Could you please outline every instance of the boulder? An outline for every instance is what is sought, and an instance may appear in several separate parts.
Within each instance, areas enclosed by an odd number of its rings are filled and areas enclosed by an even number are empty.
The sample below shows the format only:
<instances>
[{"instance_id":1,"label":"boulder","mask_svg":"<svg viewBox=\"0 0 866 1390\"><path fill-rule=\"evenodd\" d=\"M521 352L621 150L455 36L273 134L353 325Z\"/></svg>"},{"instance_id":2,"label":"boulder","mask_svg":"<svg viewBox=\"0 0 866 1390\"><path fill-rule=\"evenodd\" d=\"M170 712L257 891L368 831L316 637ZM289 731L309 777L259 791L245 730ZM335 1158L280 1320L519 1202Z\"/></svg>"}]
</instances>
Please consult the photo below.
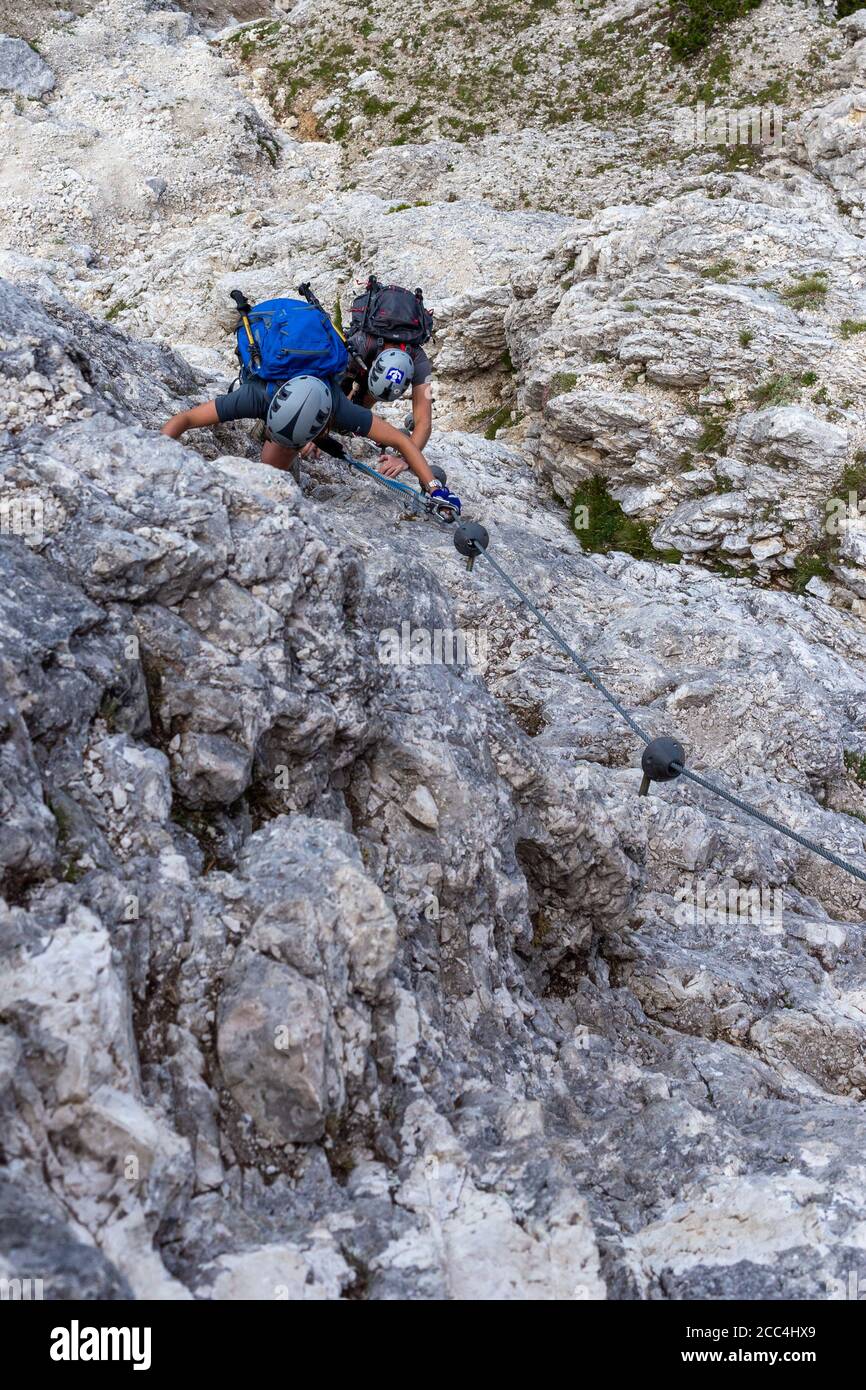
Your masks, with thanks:
<instances>
[{"instance_id":1,"label":"boulder","mask_svg":"<svg viewBox=\"0 0 866 1390\"><path fill-rule=\"evenodd\" d=\"M9 92L30 99L39 99L54 89L56 79L50 68L33 45L22 39L0 34L0 91Z\"/></svg>"}]
</instances>

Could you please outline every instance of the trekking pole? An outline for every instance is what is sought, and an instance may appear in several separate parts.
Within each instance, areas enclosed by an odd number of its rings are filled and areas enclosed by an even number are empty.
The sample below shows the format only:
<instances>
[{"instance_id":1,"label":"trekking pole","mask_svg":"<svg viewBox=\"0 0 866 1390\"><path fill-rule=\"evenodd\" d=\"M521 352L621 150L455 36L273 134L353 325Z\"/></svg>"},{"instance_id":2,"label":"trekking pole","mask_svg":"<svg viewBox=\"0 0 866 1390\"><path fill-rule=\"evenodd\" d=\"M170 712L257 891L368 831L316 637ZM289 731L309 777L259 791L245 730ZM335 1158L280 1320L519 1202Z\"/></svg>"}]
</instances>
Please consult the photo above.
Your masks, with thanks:
<instances>
[{"instance_id":1,"label":"trekking pole","mask_svg":"<svg viewBox=\"0 0 866 1390\"><path fill-rule=\"evenodd\" d=\"M297 287L298 293L310 304L321 312L329 321L345 345L346 341L345 336L333 321L333 316L329 314L312 290L309 282L305 282Z\"/></svg>"},{"instance_id":2,"label":"trekking pole","mask_svg":"<svg viewBox=\"0 0 866 1390\"><path fill-rule=\"evenodd\" d=\"M309 304L318 309L329 322L346 346L350 356L356 367L366 381L367 368L363 358L352 346L342 331L335 323L313 291L309 282L304 282L297 287L297 291ZM359 397L364 395L363 381L354 382L349 397L351 399L355 389L355 383L360 387Z\"/></svg>"},{"instance_id":3,"label":"trekking pole","mask_svg":"<svg viewBox=\"0 0 866 1390\"><path fill-rule=\"evenodd\" d=\"M249 343L251 359L255 368L261 366L261 355L252 331L250 321L248 316L252 308L243 292L236 290L230 293L230 297L235 303Z\"/></svg>"}]
</instances>

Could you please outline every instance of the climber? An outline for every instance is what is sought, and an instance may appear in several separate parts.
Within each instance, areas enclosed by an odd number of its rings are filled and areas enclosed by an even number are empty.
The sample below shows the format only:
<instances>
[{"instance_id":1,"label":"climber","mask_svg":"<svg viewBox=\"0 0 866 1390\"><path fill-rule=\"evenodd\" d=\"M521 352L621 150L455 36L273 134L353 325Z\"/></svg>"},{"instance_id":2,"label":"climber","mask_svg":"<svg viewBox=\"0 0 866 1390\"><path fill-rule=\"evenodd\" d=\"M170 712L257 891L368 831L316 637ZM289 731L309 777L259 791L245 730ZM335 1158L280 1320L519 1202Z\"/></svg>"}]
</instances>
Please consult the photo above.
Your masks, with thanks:
<instances>
[{"instance_id":1,"label":"climber","mask_svg":"<svg viewBox=\"0 0 866 1390\"><path fill-rule=\"evenodd\" d=\"M262 449L262 461L281 470L290 470L305 446L326 435L331 428L335 433L362 436L399 454L432 500L459 513L462 502L434 477L421 451L407 435L375 416L368 408L351 402L335 383L309 375L301 375L286 381L270 396L265 380L251 376L238 388L211 401L176 414L163 426L162 433L178 440L188 429L205 427L240 419L261 419L266 421L267 436Z\"/></svg>"},{"instance_id":2,"label":"climber","mask_svg":"<svg viewBox=\"0 0 866 1390\"><path fill-rule=\"evenodd\" d=\"M422 345L432 336L432 314L424 307L421 289L410 291L395 285L384 286L371 274L364 292L353 301L347 343L350 353L349 363L343 381L343 389L350 398L372 408L378 401L390 402L401 398L411 385L413 410L407 420L411 440L420 450L426 446L432 432L432 364ZM386 452L379 463L379 471L389 477L397 477L406 466L402 458Z\"/></svg>"},{"instance_id":3,"label":"climber","mask_svg":"<svg viewBox=\"0 0 866 1390\"><path fill-rule=\"evenodd\" d=\"M339 386L350 358L346 343L307 284L300 286L304 301L281 297L251 306L241 291L232 291L239 317L236 329L236 352L241 367L236 388L206 403L175 415L164 425L162 433L178 439L188 430L240 419L260 419L266 421L266 438L262 451L262 461L279 469L296 471L298 453L309 453L314 441L324 439L328 430L367 437L385 449L395 451L417 478L433 504L459 514L461 501L434 476L415 441L374 415L368 408L351 401Z\"/></svg>"}]
</instances>

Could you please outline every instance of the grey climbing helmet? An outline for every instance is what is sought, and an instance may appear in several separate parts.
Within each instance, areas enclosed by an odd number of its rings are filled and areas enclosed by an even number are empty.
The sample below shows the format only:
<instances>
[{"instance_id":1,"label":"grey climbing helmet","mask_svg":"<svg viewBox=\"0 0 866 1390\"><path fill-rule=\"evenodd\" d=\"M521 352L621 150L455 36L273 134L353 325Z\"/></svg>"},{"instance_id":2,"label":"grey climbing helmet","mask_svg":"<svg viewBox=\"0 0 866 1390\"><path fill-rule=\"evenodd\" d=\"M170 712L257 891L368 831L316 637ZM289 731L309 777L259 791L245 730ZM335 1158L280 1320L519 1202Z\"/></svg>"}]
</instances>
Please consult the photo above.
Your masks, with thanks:
<instances>
[{"instance_id":1,"label":"grey climbing helmet","mask_svg":"<svg viewBox=\"0 0 866 1390\"><path fill-rule=\"evenodd\" d=\"M285 382L275 393L270 403L267 418L267 427L270 437L277 443L287 448L299 449L316 437L328 424L333 414L334 402L330 387L318 377L302 375Z\"/></svg>"},{"instance_id":2,"label":"grey climbing helmet","mask_svg":"<svg viewBox=\"0 0 866 1390\"><path fill-rule=\"evenodd\" d=\"M368 380L368 390L376 399L384 401L392 401L400 398L411 385L414 377L414 364L410 354L401 348L391 347L379 352L369 369Z\"/></svg>"}]
</instances>

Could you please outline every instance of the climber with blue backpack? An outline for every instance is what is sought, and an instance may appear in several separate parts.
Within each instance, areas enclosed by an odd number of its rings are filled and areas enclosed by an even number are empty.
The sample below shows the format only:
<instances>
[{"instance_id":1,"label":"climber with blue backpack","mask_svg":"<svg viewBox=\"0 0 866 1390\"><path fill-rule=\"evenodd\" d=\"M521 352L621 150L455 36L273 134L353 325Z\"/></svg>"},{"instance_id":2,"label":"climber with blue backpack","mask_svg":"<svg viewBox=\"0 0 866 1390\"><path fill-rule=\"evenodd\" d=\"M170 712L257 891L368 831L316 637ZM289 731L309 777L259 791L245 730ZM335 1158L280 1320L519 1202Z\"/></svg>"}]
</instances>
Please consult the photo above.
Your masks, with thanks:
<instances>
[{"instance_id":1,"label":"climber with blue backpack","mask_svg":"<svg viewBox=\"0 0 866 1390\"><path fill-rule=\"evenodd\" d=\"M434 476L420 449L407 435L375 416L369 408L349 400L341 385L350 357L344 340L307 285L301 286L304 299L277 298L251 307L239 290L231 293L239 312L236 349L241 368L235 388L211 401L174 415L163 427L162 433L178 440L187 430L243 419L262 419L266 425L266 437L262 449L262 461L281 470L295 470L297 455L313 442L323 442L329 431L366 437L385 449L398 452L415 475L431 505L443 514L460 515L461 500Z\"/></svg>"}]
</instances>

